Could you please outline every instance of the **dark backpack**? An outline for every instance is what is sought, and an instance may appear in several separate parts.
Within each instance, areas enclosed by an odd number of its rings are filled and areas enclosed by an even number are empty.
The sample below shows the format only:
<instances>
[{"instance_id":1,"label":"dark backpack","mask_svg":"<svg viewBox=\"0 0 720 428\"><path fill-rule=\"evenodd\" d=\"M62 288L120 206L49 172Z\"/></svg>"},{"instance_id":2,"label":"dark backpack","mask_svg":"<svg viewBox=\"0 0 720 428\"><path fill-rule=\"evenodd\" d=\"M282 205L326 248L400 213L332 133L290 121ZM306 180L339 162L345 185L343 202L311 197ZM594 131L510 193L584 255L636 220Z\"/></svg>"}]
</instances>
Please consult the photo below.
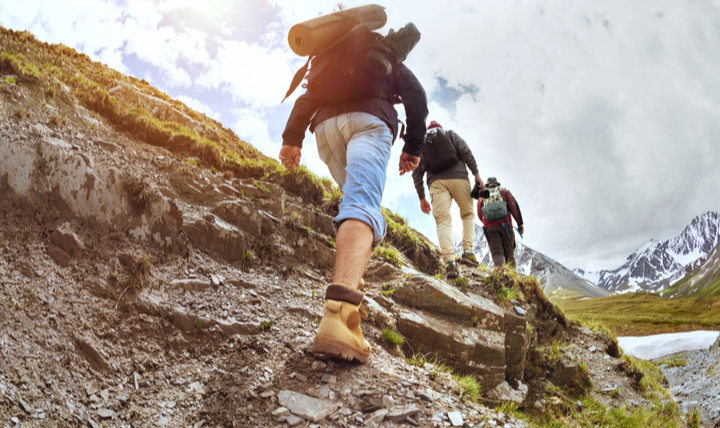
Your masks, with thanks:
<instances>
[{"instance_id":1,"label":"dark backpack","mask_svg":"<svg viewBox=\"0 0 720 428\"><path fill-rule=\"evenodd\" d=\"M452 142L443 130L439 128L435 128L437 132L430 132L426 134L425 141L422 152L427 170L433 173L438 173L447 170L459 162L456 149Z\"/></svg>"},{"instance_id":2,"label":"dark backpack","mask_svg":"<svg viewBox=\"0 0 720 428\"><path fill-rule=\"evenodd\" d=\"M381 77L372 73L365 65L365 60L372 43L383 37L377 33L372 32L362 25L350 36L331 49L316 56L312 61L310 70L307 76L306 89L323 105L330 105L339 104L359 99L389 97L391 94L389 86Z\"/></svg>"},{"instance_id":3,"label":"dark backpack","mask_svg":"<svg viewBox=\"0 0 720 428\"><path fill-rule=\"evenodd\" d=\"M396 33L392 29L386 37L371 31L364 25L359 25L332 46L321 52L310 57L307 62L295 75L285 98L289 97L305 77L308 81L304 86L323 105L339 104L363 98L384 98L394 103L400 102L393 94L392 67L402 62L420 39L420 33L413 24L409 23Z\"/></svg>"}]
</instances>

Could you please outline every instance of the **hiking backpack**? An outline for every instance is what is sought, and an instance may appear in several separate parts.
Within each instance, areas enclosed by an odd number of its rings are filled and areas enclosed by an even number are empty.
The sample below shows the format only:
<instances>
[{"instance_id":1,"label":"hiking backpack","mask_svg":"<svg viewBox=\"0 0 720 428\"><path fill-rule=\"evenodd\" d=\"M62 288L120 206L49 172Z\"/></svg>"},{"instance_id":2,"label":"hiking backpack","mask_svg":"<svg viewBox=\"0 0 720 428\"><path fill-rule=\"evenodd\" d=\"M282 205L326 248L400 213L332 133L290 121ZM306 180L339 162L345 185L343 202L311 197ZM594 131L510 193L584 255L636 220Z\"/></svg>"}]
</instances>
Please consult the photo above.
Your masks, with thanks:
<instances>
[{"instance_id":1,"label":"hiking backpack","mask_svg":"<svg viewBox=\"0 0 720 428\"><path fill-rule=\"evenodd\" d=\"M489 196L484 199L484 205L482 208L482 213L487 219L492 221L496 220L500 220L508 216L507 203L502 198L500 191L500 187L495 187L490 189L489 190Z\"/></svg>"},{"instance_id":2,"label":"hiking backpack","mask_svg":"<svg viewBox=\"0 0 720 428\"><path fill-rule=\"evenodd\" d=\"M425 135L425 144L422 151L427 170L433 173L438 173L446 170L455 165L459 160L457 155L457 151L451 140L443 130L439 128L435 128Z\"/></svg>"},{"instance_id":3,"label":"hiking backpack","mask_svg":"<svg viewBox=\"0 0 720 428\"><path fill-rule=\"evenodd\" d=\"M322 105L334 105L364 98L384 98L393 103L399 103L391 88L392 82L391 72L394 65L401 64L420 39L420 33L413 24L409 23L397 32L391 30L385 37L368 29L365 25L358 25L342 38L325 50L309 57L308 61L295 75L285 98L289 97L306 77L307 83L303 85Z\"/></svg>"}]
</instances>

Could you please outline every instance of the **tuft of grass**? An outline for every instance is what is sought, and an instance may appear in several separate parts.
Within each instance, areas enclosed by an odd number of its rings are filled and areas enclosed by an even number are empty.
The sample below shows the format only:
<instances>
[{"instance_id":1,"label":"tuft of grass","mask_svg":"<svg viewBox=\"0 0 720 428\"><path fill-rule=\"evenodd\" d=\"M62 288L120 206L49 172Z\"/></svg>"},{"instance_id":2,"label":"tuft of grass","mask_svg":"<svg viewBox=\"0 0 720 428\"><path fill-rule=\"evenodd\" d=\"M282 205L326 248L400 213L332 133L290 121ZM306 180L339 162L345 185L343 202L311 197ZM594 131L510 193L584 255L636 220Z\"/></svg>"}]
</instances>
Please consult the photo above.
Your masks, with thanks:
<instances>
[{"instance_id":1,"label":"tuft of grass","mask_svg":"<svg viewBox=\"0 0 720 428\"><path fill-rule=\"evenodd\" d=\"M241 257L241 261L246 268L250 266L255 262L256 258L254 254L251 250L246 250L242 253Z\"/></svg>"},{"instance_id":2,"label":"tuft of grass","mask_svg":"<svg viewBox=\"0 0 720 428\"><path fill-rule=\"evenodd\" d=\"M384 244L377 246L373 252L373 255L377 256L383 260L397 267L402 267L402 261L397 250L391 247Z\"/></svg>"},{"instance_id":3,"label":"tuft of grass","mask_svg":"<svg viewBox=\"0 0 720 428\"><path fill-rule=\"evenodd\" d=\"M383 329L381 335L383 339L387 344L390 348L394 349L401 345L405 343L404 337L398 332L394 330L390 329Z\"/></svg>"},{"instance_id":4,"label":"tuft of grass","mask_svg":"<svg viewBox=\"0 0 720 428\"><path fill-rule=\"evenodd\" d=\"M269 320L267 321L262 321L260 324L260 329L263 330L270 330L274 324L274 321Z\"/></svg>"},{"instance_id":5,"label":"tuft of grass","mask_svg":"<svg viewBox=\"0 0 720 428\"><path fill-rule=\"evenodd\" d=\"M407 220L385 208L382 208L382 212L387 224L386 242L396 248L415 264L418 269L423 272L430 275L435 275L441 272L443 265L440 252L428 239L415 230L410 227Z\"/></svg>"},{"instance_id":6,"label":"tuft of grass","mask_svg":"<svg viewBox=\"0 0 720 428\"><path fill-rule=\"evenodd\" d=\"M669 357L655 363L655 365L659 367L664 365L668 368L679 367L685 367L688 362L686 355L674 355Z\"/></svg>"},{"instance_id":7,"label":"tuft of grass","mask_svg":"<svg viewBox=\"0 0 720 428\"><path fill-rule=\"evenodd\" d=\"M481 385L479 380L473 375L466 375L454 374L452 377L458 384L462 390L461 397L461 401L468 400L475 402L477 402L480 395Z\"/></svg>"},{"instance_id":8,"label":"tuft of grass","mask_svg":"<svg viewBox=\"0 0 720 428\"><path fill-rule=\"evenodd\" d=\"M455 284L459 287L463 287L468 285L469 284L469 280L468 279L463 277L458 277L460 278L455 279Z\"/></svg>"}]
</instances>

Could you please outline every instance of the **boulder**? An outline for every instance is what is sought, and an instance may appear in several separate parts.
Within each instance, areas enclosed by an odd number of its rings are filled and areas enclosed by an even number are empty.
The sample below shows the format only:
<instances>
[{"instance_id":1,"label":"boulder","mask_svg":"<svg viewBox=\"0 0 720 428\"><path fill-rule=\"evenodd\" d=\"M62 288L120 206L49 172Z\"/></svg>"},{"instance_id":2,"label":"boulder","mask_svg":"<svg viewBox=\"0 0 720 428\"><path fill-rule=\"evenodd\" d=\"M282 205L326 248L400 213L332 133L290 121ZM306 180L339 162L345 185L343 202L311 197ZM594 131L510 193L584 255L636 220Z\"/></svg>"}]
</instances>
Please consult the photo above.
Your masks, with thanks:
<instances>
[{"instance_id":1,"label":"boulder","mask_svg":"<svg viewBox=\"0 0 720 428\"><path fill-rule=\"evenodd\" d=\"M67 222L65 222L51 233L49 237L50 243L67 253L72 258L80 258L85 246L78 236L74 233L72 226Z\"/></svg>"},{"instance_id":2,"label":"boulder","mask_svg":"<svg viewBox=\"0 0 720 428\"><path fill-rule=\"evenodd\" d=\"M476 325L480 328L504 333L504 310L492 302L480 296L470 293L465 293L443 281L424 275L413 275L410 280L402 283L392 295L393 299L399 303L438 315L444 315L458 320L469 326Z\"/></svg>"},{"instance_id":3,"label":"boulder","mask_svg":"<svg viewBox=\"0 0 720 428\"><path fill-rule=\"evenodd\" d=\"M505 345L506 369L505 376L517 379L522 379L524 371L529 344L529 337L527 329L527 321L525 317L520 315L513 311L509 311L505 313Z\"/></svg>"},{"instance_id":4,"label":"boulder","mask_svg":"<svg viewBox=\"0 0 720 428\"><path fill-rule=\"evenodd\" d=\"M247 201L239 200L234 200L230 201L221 201L213 208L212 213L221 219L239 228L251 236L256 240L260 238L262 233L263 217L253 204Z\"/></svg>"},{"instance_id":5,"label":"boulder","mask_svg":"<svg viewBox=\"0 0 720 428\"><path fill-rule=\"evenodd\" d=\"M578 376L579 370L578 363L567 356L563 356L558 361L552 373L550 380L553 384L557 386L571 387L576 384L576 379Z\"/></svg>"},{"instance_id":6,"label":"boulder","mask_svg":"<svg viewBox=\"0 0 720 428\"><path fill-rule=\"evenodd\" d=\"M423 351L437 352L441 359L451 363L459 372L478 374L482 379L482 390L486 391L503 381L505 376L505 357L504 334L500 332L469 327L459 324L454 324L429 314L423 311L398 309L397 328L414 348L422 346Z\"/></svg>"},{"instance_id":7,"label":"boulder","mask_svg":"<svg viewBox=\"0 0 720 428\"><path fill-rule=\"evenodd\" d=\"M235 262L241 260L243 252L247 250L251 242L246 242L246 235L235 227L228 223L213 216L210 216L210 221L203 218L193 220L189 222L183 228L189 239L199 246L216 253L229 262Z\"/></svg>"}]
</instances>

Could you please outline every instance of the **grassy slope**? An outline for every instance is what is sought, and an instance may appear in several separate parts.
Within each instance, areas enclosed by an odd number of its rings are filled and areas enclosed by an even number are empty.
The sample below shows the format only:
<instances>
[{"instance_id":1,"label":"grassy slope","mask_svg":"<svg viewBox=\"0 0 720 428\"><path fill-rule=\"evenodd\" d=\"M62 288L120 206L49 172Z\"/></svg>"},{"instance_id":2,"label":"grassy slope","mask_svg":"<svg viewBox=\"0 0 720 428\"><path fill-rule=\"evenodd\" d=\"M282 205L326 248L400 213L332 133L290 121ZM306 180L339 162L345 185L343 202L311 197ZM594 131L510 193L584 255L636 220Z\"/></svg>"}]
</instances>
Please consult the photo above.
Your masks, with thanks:
<instances>
[{"instance_id":1,"label":"grassy slope","mask_svg":"<svg viewBox=\"0 0 720 428\"><path fill-rule=\"evenodd\" d=\"M671 296L678 295L683 297L706 298L720 297L720 271L717 271L708 278L699 278L699 283L693 284L692 282L689 287L687 283L697 277L699 268L690 273L667 289L663 290L663 294L666 296Z\"/></svg>"},{"instance_id":2,"label":"grassy slope","mask_svg":"<svg viewBox=\"0 0 720 428\"><path fill-rule=\"evenodd\" d=\"M50 44L39 41L29 32L18 32L0 27L0 75L8 76L0 85L20 84L36 92L43 103L53 104L62 109L70 106L62 100L69 98L112 123L116 129L148 144L163 147L180 157L197 157L199 166L213 169L231 177L260 179L276 183L290 193L301 196L329 215L335 216L342 192L330 179L317 176L303 167L290 171L276 161L264 155L251 145L239 139L232 130L225 128L218 122L189 108L184 104L151 86L145 81L118 72L100 63L91 61L89 57L61 44ZM440 253L434 245L407 225L406 220L384 209L383 213L388 222L387 241L408 257L421 270L432 275L441 271ZM128 88L138 95L128 97L114 96L118 87ZM58 118L48 126L58 126L63 120Z\"/></svg>"},{"instance_id":3,"label":"grassy slope","mask_svg":"<svg viewBox=\"0 0 720 428\"><path fill-rule=\"evenodd\" d=\"M555 301L565 312L572 319L584 322L600 322L616 334L623 336L637 336L684 331L720 329L720 306L717 299L697 298L690 298L668 299L652 293L629 293L600 298L580 300L561 300Z\"/></svg>"}]
</instances>

